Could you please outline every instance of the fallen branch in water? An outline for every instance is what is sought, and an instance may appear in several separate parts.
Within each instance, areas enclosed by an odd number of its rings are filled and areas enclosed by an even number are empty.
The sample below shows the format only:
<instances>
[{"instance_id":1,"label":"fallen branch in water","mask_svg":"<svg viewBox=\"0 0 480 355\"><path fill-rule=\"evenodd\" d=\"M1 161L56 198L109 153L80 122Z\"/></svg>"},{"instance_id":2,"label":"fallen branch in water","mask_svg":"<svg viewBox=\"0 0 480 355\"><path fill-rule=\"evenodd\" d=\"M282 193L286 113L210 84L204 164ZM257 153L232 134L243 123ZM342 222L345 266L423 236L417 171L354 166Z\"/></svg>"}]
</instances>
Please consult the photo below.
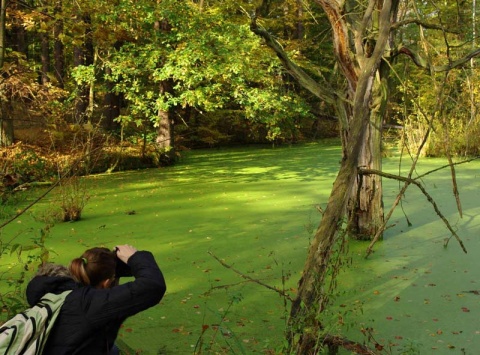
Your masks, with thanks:
<instances>
[{"instance_id":1,"label":"fallen branch in water","mask_svg":"<svg viewBox=\"0 0 480 355\"><path fill-rule=\"evenodd\" d=\"M293 299L287 294L283 291L273 286L266 284L259 280L253 278L232 267L232 266L227 264L211 252L209 250L208 254L210 255L216 260L223 266L233 271L239 275L243 278L247 280L258 284L269 289L274 291L289 300L289 301L293 301Z\"/></svg>"},{"instance_id":2,"label":"fallen branch in water","mask_svg":"<svg viewBox=\"0 0 480 355\"><path fill-rule=\"evenodd\" d=\"M426 196L427 200L431 203L436 213L442 220L448 229L455 238L464 252L467 253L466 247L461 239L450 224L446 218L442 213L438 207L435 201L422 185L414 179L410 178L387 173L378 170L370 169L363 169L363 168L359 170L359 174L366 175L373 174L392 179L405 182L406 183L405 188L402 192L402 194L408 185L412 184L418 187L422 193ZM367 257L372 251L373 246L377 239L374 239L371 243L367 249Z\"/></svg>"}]
</instances>

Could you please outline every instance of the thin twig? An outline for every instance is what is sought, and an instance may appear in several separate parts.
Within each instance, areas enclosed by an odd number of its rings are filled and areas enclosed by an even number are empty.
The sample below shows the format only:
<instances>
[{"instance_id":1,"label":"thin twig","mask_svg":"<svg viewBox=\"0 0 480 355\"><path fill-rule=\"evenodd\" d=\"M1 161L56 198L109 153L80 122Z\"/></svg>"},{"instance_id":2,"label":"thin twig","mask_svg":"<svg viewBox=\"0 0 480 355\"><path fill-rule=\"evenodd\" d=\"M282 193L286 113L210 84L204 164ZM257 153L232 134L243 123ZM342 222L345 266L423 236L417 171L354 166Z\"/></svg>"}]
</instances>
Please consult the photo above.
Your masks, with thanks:
<instances>
[{"instance_id":1,"label":"thin twig","mask_svg":"<svg viewBox=\"0 0 480 355\"><path fill-rule=\"evenodd\" d=\"M41 200L49 193L60 183L61 179L59 179L45 192L27 206L20 211L12 217L0 225L0 229L1 229L22 215L28 210Z\"/></svg>"},{"instance_id":2,"label":"thin twig","mask_svg":"<svg viewBox=\"0 0 480 355\"><path fill-rule=\"evenodd\" d=\"M451 164L447 164L434 169L422 174L415 178L413 179L417 180L426 176L433 173L443 169L448 168L452 165L460 165L466 163L467 163L480 159L480 156L476 156L459 162L454 162Z\"/></svg>"},{"instance_id":3,"label":"thin twig","mask_svg":"<svg viewBox=\"0 0 480 355\"><path fill-rule=\"evenodd\" d=\"M216 260L223 266L233 271L239 275L243 278L247 280L258 284L269 289L274 291L287 299L291 301L293 301L293 299L287 294L281 290L273 286L268 285L241 272L241 271L237 270L230 265L227 264L211 252L209 250L208 253L210 255Z\"/></svg>"},{"instance_id":4,"label":"thin twig","mask_svg":"<svg viewBox=\"0 0 480 355\"><path fill-rule=\"evenodd\" d=\"M396 206L400 203L403 196L410 184L409 182L406 182L397 195L397 197L392 207L388 213L385 217L383 225L379 229L375 236L368 247L366 253L366 258L370 255L373 249L374 244L377 242L384 230L386 230L386 226L388 221L392 215ZM435 169L429 171L423 174L421 174L414 178L411 179L415 180L419 180L428 175L443 169L450 167L451 165L447 164L442 166ZM454 162L453 165L458 165L470 162L476 160L480 158L480 155L475 157L458 162ZM413 171L413 165L408 176L410 178ZM419 153L417 153L417 156L414 162L415 166L418 159ZM425 138L423 143L422 141L422 146L425 141Z\"/></svg>"}]
</instances>

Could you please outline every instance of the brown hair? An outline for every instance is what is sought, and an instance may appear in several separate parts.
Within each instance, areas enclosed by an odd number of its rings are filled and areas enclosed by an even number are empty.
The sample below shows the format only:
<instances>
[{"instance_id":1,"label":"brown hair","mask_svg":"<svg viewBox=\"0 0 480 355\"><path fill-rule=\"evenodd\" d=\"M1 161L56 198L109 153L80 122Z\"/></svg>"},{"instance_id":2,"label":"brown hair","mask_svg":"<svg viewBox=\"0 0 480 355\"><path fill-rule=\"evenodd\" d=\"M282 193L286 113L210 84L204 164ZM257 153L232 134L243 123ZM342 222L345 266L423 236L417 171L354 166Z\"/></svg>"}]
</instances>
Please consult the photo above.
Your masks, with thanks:
<instances>
[{"instance_id":1,"label":"brown hair","mask_svg":"<svg viewBox=\"0 0 480 355\"><path fill-rule=\"evenodd\" d=\"M98 287L102 281L109 279L113 279L115 276L116 260L116 254L107 248L97 247L85 251L81 257L73 259L69 268L74 280L84 285L90 285L94 287Z\"/></svg>"}]
</instances>

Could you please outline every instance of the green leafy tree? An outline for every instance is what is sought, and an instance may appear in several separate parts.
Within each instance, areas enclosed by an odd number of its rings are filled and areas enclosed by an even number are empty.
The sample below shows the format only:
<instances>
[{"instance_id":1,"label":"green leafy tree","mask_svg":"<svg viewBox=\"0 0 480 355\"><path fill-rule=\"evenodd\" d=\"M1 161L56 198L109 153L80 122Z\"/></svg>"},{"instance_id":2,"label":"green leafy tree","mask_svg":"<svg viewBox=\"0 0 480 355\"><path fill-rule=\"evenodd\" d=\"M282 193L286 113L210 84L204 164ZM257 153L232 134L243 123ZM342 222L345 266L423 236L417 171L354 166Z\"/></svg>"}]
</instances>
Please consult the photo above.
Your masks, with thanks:
<instances>
[{"instance_id":1,"label":"green leafy tree","mask_svg":"<svg viewBox=\"0 0 480 355\"><path fill-rule=\"evenodd\" d=\"M158 112L178 112L176 121L189 127L191 116L187 112L201 112L203 116L215 112L224 112L227 117L234 112L240 113L245 121L258 122L266 126L268 138L275 140L292 122L291 117L307 117L308 111L305 102L294 92L284 85L283 78L284 71L277 60L259 46L259 41L249 30L247 26L227 21L223 14L217 13L218 8L205 8L192 4L165 1L160 3L153 15L141 17L159 23L157 31L147 30L141 40L124 44L116 53L108 64L111 71L110 80L117 83L114 89L123 95L129 103L127 114L120 118L125 122L136 122L138 126L148 121L160 126ZM142 30L153 25L145 23ZM183 115L182 119L178 120L178 115ZM160 84L163 90L157 89ZM166 83L170 87L165 90Z\"/></svg>"}]
</instances>

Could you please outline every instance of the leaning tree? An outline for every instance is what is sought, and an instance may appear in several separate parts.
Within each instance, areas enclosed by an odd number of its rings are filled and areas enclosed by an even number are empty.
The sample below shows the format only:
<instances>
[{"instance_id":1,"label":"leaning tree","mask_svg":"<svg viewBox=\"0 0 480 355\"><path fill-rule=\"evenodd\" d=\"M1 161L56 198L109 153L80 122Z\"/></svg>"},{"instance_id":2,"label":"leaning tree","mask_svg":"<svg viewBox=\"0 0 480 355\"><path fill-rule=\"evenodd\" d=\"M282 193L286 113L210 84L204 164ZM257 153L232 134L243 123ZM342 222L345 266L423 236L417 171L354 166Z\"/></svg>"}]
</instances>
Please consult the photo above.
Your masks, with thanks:
<instances>
[{"instance_id":1,"label":"leaning tree","mask_svg":"<svg viewBox=\"0 0 480 355\"><path fill-rule=\"evenodd\" d=\"M259 25L261 20L254 18L251 27L254 32L265 39L267 45L274 50L289 72L299 84L325 102L333 106L340 122L343 152L342 161L321 221L312 241L299 285L297 296L292 305L290 316L288 340L291 353L304 354L315 354L325 339L321 314L327 306L328 298L326 283L335 245L345 232L360 238L372 238L381 234L385 225L382 201L381 160L382 126L389 97L389 83L394 59L401 54L407 55L416 65L424 68L427 72L446 71L464 64L479 53L475 50L458 60L452 60L447 55L448 65L435 67L415 50L401 43L402 37L395 34L402 26L417 25L420 33L425 28L440 30L446 40L448 31L440 21L432 23L435 17L430 16L428 21L423 21L413 2L397 0L351 0L313 0L322 9L331 24L332 44L340 73L344 80L334 87L330 84L314 78L289 58L283 47L266 29ZM379 173L362 174L362 170ZM400 11L403 19L398 19Z\"/></svg>"}]
</instances>

